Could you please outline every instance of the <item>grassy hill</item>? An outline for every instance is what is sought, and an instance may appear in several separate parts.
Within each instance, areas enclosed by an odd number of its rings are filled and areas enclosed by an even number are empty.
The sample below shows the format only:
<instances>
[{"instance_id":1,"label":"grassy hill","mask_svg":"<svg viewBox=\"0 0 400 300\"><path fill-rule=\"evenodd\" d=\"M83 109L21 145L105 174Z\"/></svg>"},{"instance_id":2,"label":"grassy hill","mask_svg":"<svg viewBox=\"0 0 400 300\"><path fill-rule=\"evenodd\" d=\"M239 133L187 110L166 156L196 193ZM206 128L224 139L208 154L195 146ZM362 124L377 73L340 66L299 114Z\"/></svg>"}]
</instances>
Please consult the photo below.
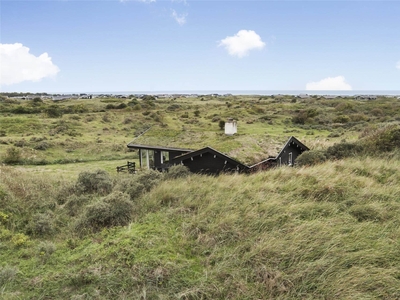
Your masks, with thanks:
<instances>
[{"instance_id":1,"label":"grassy hill","mask_svg":"<svg viewBox=\"0 0 400 300\"><path fill-rule=\"evenodd\" d=\"M88 112L66 113L60 118L50 118L45 110L53 103L45 103L39 112L26 114L12 112L16 106L33 107L31 103L2 103L1 130L5 130L0 149L3 160L12 154L9 149L18 150L15 165L0 165L0 298L5 299L336 299L400 299L400 209L400 161L398 129L398 103L393 99L378 99L376 103L341 99L334 105L327 100L309 99L293 102L292 98L276 99L243 98L194 100L192 107L189 99L163 100L152 105L136 100L140 108L128 105L131 100L116 100L85 102ZM118 145L148 126L154 126L144 137L148 143L170 141L172 136L164 136L169 129L182 138L175 139L198 147L206 138L214 148L255 159L268 153L262 145L274 140L278 144L286 134L296 136L329 159L310 166L291 168L284 167L249 175L225 175L214 177L189 174L182 168L177 168L166 174L150 171L131 176L114 173L113 163L134 156L123 148L113 150L112 145ZM229 116L238 117L241 134L230 139L222 136L216 122L211 121L215 114L222 118ZM50 136L49 131L64 121L75 136L62 131ZM51 143L49 148L40 150L33 147L44 141ZM57 104L65 113L68 106L77 104L72 101ZM109 133L99 143L93 135L104 131ZM108 104L119 105L121 101L128 106L120 109L105 108ZM353 121L355 114L364 114L367 120ZM69 153L61 143L77 146ZM333 119L343 115L349 116L337 124ZM168 109L173 104L184 106L177 111ZM279 111L271 120L261 118L266 115L273 115L274 110ZM343 103L349 103L351 110L342 110ZM253 113L255 107L262 107L264 111ZM113 121L107 122L102 119L106 114ZM383 125L392 130L375 130ZM336 142L342 147L328 148ZM127 117L132 118L129 124L123 124ZM22 140L27 142L21 146L14 145ZM39 142L31 138L47 137ZM82 162L73 162L75 154ZM305 118L304 124L295 118ZM377 108L384 114L373 112ZM85 122L91 115L94 120ZM181 117L188 111L189 117Z\"/></svg>"}]
</instances>

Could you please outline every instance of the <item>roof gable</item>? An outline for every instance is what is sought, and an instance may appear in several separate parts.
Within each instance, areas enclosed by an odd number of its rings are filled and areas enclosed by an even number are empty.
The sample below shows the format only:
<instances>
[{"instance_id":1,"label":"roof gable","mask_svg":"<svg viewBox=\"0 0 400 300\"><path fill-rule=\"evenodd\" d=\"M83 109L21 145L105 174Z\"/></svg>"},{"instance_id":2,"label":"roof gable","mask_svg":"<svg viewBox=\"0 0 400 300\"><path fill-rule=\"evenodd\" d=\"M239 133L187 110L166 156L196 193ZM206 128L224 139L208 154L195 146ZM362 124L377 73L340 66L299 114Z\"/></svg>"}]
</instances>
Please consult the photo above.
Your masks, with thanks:
<instances>
[{"instance_id":1,"label":"roof gable","mask_svg":"<svg viewBox=\"0 0 400 300\"><path fill-rule=\"evenodd\" d=\"M234 164L243 168L248 169L249 167L234 159L208 146L201 149L191 152L184 154L174 158L168 162L165 163L175 163L188 159L192 158L196 156L201 156L202 154L209 153L222 158L229 162L229 163Z\"/></svg>"},{"instance_id":2,"label":"roof gable","mask_svg":"<svg viewBox=\"0 0 400 300\"><path fill-rule=\"evenodd\" d=\"M282 154L285 150L287 148L293 143L297 145L299 147L304 151L309 150L309 148L302 143L296 138L293 136L291 136L286 143L282 148L281 150L276 157L277 158L282 155Z\"/></svg>"}]
</instances>

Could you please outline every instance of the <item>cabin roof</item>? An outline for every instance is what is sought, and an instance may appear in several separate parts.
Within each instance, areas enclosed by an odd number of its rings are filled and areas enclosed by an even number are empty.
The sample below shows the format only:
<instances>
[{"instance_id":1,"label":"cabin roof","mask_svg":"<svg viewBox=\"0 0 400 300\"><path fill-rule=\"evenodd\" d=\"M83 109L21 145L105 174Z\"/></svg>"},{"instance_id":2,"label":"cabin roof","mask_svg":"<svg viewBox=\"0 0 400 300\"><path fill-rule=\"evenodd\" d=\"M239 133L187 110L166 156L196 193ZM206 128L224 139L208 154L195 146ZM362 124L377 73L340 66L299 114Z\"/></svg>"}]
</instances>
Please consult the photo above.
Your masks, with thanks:
<instances>
[{"instance_id":1,"label":"cabin roof","mask_svg":"<svg viewBox=\"0 0 400 300\"><path fill-rule=\"evenodd\" d=\"M208 146L201 149L184 154L181 155L174 158L168 162L166 163L171 163L180 161L209 152L224 158L226 160L233 164L235 164L242 167L243 168L249 168L249 167L238 161Z\"/></svg>"},{"instance_id":2,"label":"cabin roof","mask_svg":"<svg viewBox=\"0 0 400 300\"><path fill-rule=\"evenodd\" d=\"M166 151L188 152L190 152L195 151L192 149L188 149L172 147L159 146L155 146L149 145L139 144L129 143L127 146L128 148L135 149L151 150Z\"/></svg>"},{"instance_id":3,"label":"cabin roof","mask_svg":"<svg viewBox=\"0 0 400 300\"><path fill-rule=\"evenodd\" d=\"M276 157L277 159L280 156L291 143L295 143L300 147L305 149L303 150L309 150L309 148L302 143L296 138L293 136L291 136L286 143L282 148L281 150Z\"/></svg>"}]
</instances>

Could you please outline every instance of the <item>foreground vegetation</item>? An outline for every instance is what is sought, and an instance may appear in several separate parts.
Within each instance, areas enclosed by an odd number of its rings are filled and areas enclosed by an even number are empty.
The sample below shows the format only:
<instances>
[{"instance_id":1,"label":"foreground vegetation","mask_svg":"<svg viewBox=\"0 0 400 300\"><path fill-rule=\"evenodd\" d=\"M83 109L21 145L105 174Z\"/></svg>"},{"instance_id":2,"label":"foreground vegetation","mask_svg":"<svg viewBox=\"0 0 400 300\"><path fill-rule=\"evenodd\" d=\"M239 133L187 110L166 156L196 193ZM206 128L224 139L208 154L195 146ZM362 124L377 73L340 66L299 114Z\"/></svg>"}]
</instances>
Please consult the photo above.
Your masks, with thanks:
<instances>
[{"instance_id":1,"label":"foreground vegetation","mask_svg":"<svg viewBox=\"0 0 400 300\"><path fill-rule=\"evenodd\" d=\"M20 102L2 98L1 107L0 182L0 299L385 299L400 299L400 171L400 133L397 101L384 98L369 102L346 99L335 100L249 97L232 97L225 99L170 99L159 101L140 99L99 99L87 102ZM249 175L225 175L213 177L190 174L181 165L164 174L153 171L141 171L136 175L116 174L113 165L137 155L126 151L124 145L130 137L137 136L151 126L150 130L136 141L198 148L205 142L246 162L264 157L281 145L288 135L295 135L314 149L303 154L296 169L284 167ZM219 121L229 116L239 119L239 135L225 138L219 128ZM47 110L51 108L62 112L60 117ZM76 111L77 104L86 109L82 112ZM35 107L35 112L19 113ZM339 123L336 118L346 115Z\"/></svg>"},{"instance_id":2,"label":"foreground vegetation","mask_svg":"<svg viewBox=\"0 0 400 300\"><path fill-rule=\"evenodd\" d=\"M81 174L76 181L61 181L45 174L33 177L9 167L1 167L1 197L0 271L1 299L88 298L164 299L169 298L192 299L248 299L263 298L286 299L315 298L368 299L372 298L393 299L400 297L399 225L400 165L398 156L389 160L364 157L360 159L350 158L305 168L282 168L251 175L224 175L217 178L197 175L191 175L176 179L170 176L152 172L136 176L111 178L101 171Z\"/></svg>"}]
</instances>

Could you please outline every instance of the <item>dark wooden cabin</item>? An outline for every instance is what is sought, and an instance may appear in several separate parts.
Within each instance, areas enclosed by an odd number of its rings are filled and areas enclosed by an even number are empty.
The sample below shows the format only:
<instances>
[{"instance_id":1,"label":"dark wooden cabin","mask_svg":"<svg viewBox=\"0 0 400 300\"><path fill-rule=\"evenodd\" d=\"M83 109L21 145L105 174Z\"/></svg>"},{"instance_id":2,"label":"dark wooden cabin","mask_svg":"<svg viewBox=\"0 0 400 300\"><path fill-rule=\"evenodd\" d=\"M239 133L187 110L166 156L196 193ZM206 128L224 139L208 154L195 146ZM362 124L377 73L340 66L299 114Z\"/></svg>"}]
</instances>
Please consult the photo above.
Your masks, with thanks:
<instances>
[{"instance_id":1,"label":"dark wooden cabin","mask_svg":"<svg viewBox=\"0 0 400 300\"><path fill-rule=\"evenodd\" d=\"M247 173L265 170L273 167L277 167L285 165L294 167L296 158L305 151L310 149L293 136L289 139L276 157L271 157L256 164L251 166L247 166L228 156L210 147L206 147L195 151L188 149L144 145L129 143L127 148L139 150L139 160L141 169L145 165L150 169L156 169L161 171L168 170L169 167L180 164L188 167L191 172L204 174L215 175L222 173Z\"/></svg>"},{"instance_id":2,"label":"dark wooden cabin","mask_svg":"<svg viewBox=\"0 0 400 300\"><path fill-rule=\"evenodd\" d=\"M166 167L180 164L186 166L191 172L212 175L217 175L221 173L248 172L249 167L218 151L210 147L206 147L196 151L190 152L174 158L166 162Z\"/></svg>"},{"instance_id":3,"label":"dark wooden cabin","mask_svg":"<svg viewBox=\"0 0 400 300\"><path fill-rule=\"evenodd\" d=\"M281 150L276 157L271 157L254 165L249 167L251 172L268 169L272 167L287 165L288 166L295 166L295 161L299 155L306 151L310 149L293 136L289 138L289 139Z\"/></svg>"}]
</instances>

